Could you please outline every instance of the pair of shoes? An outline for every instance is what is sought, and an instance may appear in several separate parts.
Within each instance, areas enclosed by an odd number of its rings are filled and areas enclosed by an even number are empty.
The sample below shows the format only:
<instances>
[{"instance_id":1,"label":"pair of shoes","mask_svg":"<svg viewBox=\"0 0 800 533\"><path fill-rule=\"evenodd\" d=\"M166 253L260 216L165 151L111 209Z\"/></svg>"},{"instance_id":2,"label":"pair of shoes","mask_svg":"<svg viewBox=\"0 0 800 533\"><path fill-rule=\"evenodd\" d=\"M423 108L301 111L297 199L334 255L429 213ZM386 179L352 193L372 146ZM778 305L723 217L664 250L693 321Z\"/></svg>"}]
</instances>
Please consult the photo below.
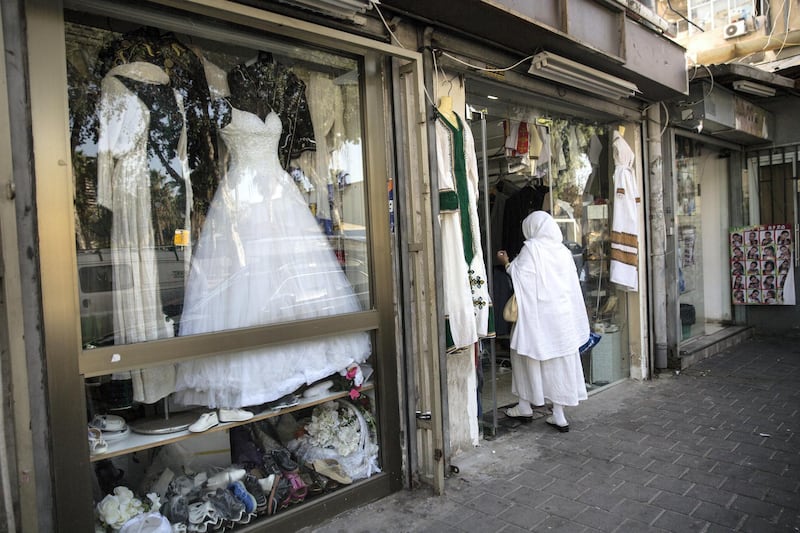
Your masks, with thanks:
<instances>
[{"instance_id":1,"label":"pair of shoes","mask_svg":"<svg viewBox=\"0 0 800 533\"><path fill-rule=\"evenodd\" d=\"M254 414L255 413L242 409L235 408L231 409L220 408L218 411L218 418L219 422L234 422L245 421L253 418Z\"/></svg>"},{"instance_id":2,"label":"pair of shoes","mask_svg":"<svg viewBox=\"0 0 800 533\"><path fill-rule=\"evenodd\" d=\"M256 499L242 481L236 481L228 486L228 490L232 492L235 497L244 505L245 512L249 514L251 513L255 513L257 505Z\"/></svg>"},{"instance_id":3,"label":"pair of shoes","mask_svg":"<svg viewBox=\"0 0 800 533\"><path fill-rule=\"evenodd\" d=\"M267 510L267 497L258 479L253 474L246 474L242 482L249 493L253 496L255 503L255 513L261 515Z\"/></svg>"},{"instance_id":4,"label":"pair of shoes","mask_svg":"<svg viewBox=\"0 0 800 533\"><path fill-rule=\"evenodd\" d=\"M96 428L102 431L116 432L125 430L127 426L125 419L117 415L96 415L89 424L91 427Z\"/></svg>"},{"instance_id":5,"label":"pair of shoes","mask_svg":"<svg viewBox=\"0 0 800 533\"><path fill-rule=\"evenodd\" d=\"M533 413L522 413L518 405L513 407L512 407L505 410L506 416L513 419L520 420L526 422L531 422L533 419Z\"/></svg>"},{"instance_id":6,"label":"pair of shoes","mask_svg":"<svg viewBox=\"0 0 800 533\"><path fill-rule=\"evenodd\" d=\"M291 393L271 402L267 403L266 406L269 409L274 410L278 410L284 408L292 407L298 405L300 398L295 394Z\"/></svg>"},{"instance_id":7,"label":"pair of shoes","mask_svg":"<svg viewBox=\"0 0 800 533\"><path fill-rule=\"evenodd\" d=\"M188 431L196 433L203 432L219 424L218 416L216 412L208 412L210 413L205 413L200 416L197 421L196 421L188 427Z\"/></svg>"},{"instance_id":8,"label":"pair of shoes","mask_svg":"<svg viewBox=\"0 0 800 533\"><path fill-rule=\"evenodd\" d=\"M545 420L546 424L556 429L561 433L565 433L569 431L569 424L565 425L559 425L555 423L553 416L548 416Z\"/></svg>"},{"instance_id":9,"label":"pair of shoes","mask_svg":"<svg viewBox=\"0 0 800 533\"><path fill-rule=\"evenodd\" d=\"M315 471L322 475L334 480L335 481L342 484L352 484L352 479L344 471L338 461L334 459L318 459L313 461L312 465Z\"/></svg>"},{"instance_id":10,"label":"pair of shoes","mask_svg":"<svg viewBox=\"0 0 800 533\"><path fill-rule=\"evenodd\" d=\"M207 489L214 490L227 487L233 483L241 480L245 477L246 473L245 469L228 468L208 478L205 485Z\"/></svg>"},{"instance_id":11,"label":"pair of shoes","mask_svg":"<svg viewBox=\"0 0 800 533\"><path fill-rule=\"evenodd\" d=\"M101 454L108 451L108 443L104 439L101 431L94 427L88 427L88 437L90 453L92 455Z\"/></svg>"}]
</instances>

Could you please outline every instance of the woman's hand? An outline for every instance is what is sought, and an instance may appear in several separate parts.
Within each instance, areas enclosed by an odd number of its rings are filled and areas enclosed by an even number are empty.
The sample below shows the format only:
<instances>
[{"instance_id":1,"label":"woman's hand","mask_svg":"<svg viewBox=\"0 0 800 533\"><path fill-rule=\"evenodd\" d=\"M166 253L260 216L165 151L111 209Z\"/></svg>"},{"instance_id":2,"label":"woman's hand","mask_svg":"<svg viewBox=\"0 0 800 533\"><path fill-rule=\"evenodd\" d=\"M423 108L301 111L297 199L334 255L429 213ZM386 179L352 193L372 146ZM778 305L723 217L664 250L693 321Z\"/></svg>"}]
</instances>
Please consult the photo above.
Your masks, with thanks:
<instances>
[{"instance_id":1,"label":"woman's hand","mask_svg":"<svg viewBox=\"0 0 800 533\"><path fill-rule=\"evenodd\" d=\"M498 259L501 263L503 266L507 266L510 262L507 252L504 250L499 250L496 255Z\"/></svg>"}]
</instances>

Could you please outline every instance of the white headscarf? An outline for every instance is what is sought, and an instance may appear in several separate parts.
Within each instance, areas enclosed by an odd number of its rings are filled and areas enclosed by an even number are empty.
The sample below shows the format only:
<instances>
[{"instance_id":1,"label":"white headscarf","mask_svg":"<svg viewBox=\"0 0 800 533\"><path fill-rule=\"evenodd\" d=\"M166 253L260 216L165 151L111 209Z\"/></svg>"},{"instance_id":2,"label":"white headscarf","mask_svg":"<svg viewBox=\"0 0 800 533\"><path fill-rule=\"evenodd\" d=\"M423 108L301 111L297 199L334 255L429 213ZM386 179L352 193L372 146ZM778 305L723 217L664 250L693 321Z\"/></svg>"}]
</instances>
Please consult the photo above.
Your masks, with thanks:
<instances>
[{"instance_id":1,"label":"white headscarf","mask_svg":"<svg viewBox=\"0 0 800 533\"><path fill-rule=\"evenodd\" d=\"M518 317L511 339L511 346L519 354L539 360L544 360L576 354L580 346L588 340L590 329L584 301L572 255L562 242L562 234L555 220L545 211L536 211L527 216L522 223L523 234L526 240L520 254L511 264L508 270L512 278L518 306Z\"/></svg>"}]
</instances>

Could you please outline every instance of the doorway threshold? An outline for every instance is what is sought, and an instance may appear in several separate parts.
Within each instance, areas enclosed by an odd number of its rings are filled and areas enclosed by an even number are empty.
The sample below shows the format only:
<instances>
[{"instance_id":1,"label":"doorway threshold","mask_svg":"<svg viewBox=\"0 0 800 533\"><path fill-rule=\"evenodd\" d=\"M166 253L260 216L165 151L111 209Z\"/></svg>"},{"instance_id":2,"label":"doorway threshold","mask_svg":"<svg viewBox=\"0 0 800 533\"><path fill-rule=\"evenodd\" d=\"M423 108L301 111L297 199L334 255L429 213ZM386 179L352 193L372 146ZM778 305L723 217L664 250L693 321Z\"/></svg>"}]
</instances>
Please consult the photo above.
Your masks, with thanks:
<instances>
[{"instance_id":1,"label":"doorway threshold","mask_svg":"<svg viewBox=\"0 0 800 533\"><path fill-rule=\"evenodd\" d=\"M742 326L732 325L719 330L713 333L692 338L680 344L679 349L679 356L669 361L669 369L682 370L739 343L753 336L754 328L750 326Z\"/></svg>"}]
</instances>

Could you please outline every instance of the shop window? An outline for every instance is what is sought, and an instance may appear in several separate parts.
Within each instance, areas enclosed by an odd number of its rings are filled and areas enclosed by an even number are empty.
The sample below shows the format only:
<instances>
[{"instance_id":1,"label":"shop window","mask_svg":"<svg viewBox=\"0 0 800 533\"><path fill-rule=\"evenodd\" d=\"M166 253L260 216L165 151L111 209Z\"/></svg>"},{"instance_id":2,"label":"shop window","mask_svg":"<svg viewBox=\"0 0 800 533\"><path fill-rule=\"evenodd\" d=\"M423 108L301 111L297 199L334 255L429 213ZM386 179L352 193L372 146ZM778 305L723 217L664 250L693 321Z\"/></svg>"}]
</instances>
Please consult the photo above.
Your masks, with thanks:
<instances>
[{"instance_id":1,"label":"shop window","mask_svg":"<svg viewBox=\"0 0 800 533\"><path fill-rule=\"evenodd\" d=\"M281 343L262 337L244 348L182 357L173 363L116 371L93 371L86 381L88 432L98 523L108 531L148 509L159 510L171 522L196 531L238 526L339 489L380 472L372 374L375 332L360 328L319 335L314 322L371 311L375 299L372 291L363 124L363 60L284 39L228 28L220 40L160 27L69 11L65 13L70 133L75 194L75 236L83 354L159 340L153 351L171 359L170 341L203 334L252 332L254 328L302 323L305 327L281 329Z\"/></svg>"}]
</instances>

